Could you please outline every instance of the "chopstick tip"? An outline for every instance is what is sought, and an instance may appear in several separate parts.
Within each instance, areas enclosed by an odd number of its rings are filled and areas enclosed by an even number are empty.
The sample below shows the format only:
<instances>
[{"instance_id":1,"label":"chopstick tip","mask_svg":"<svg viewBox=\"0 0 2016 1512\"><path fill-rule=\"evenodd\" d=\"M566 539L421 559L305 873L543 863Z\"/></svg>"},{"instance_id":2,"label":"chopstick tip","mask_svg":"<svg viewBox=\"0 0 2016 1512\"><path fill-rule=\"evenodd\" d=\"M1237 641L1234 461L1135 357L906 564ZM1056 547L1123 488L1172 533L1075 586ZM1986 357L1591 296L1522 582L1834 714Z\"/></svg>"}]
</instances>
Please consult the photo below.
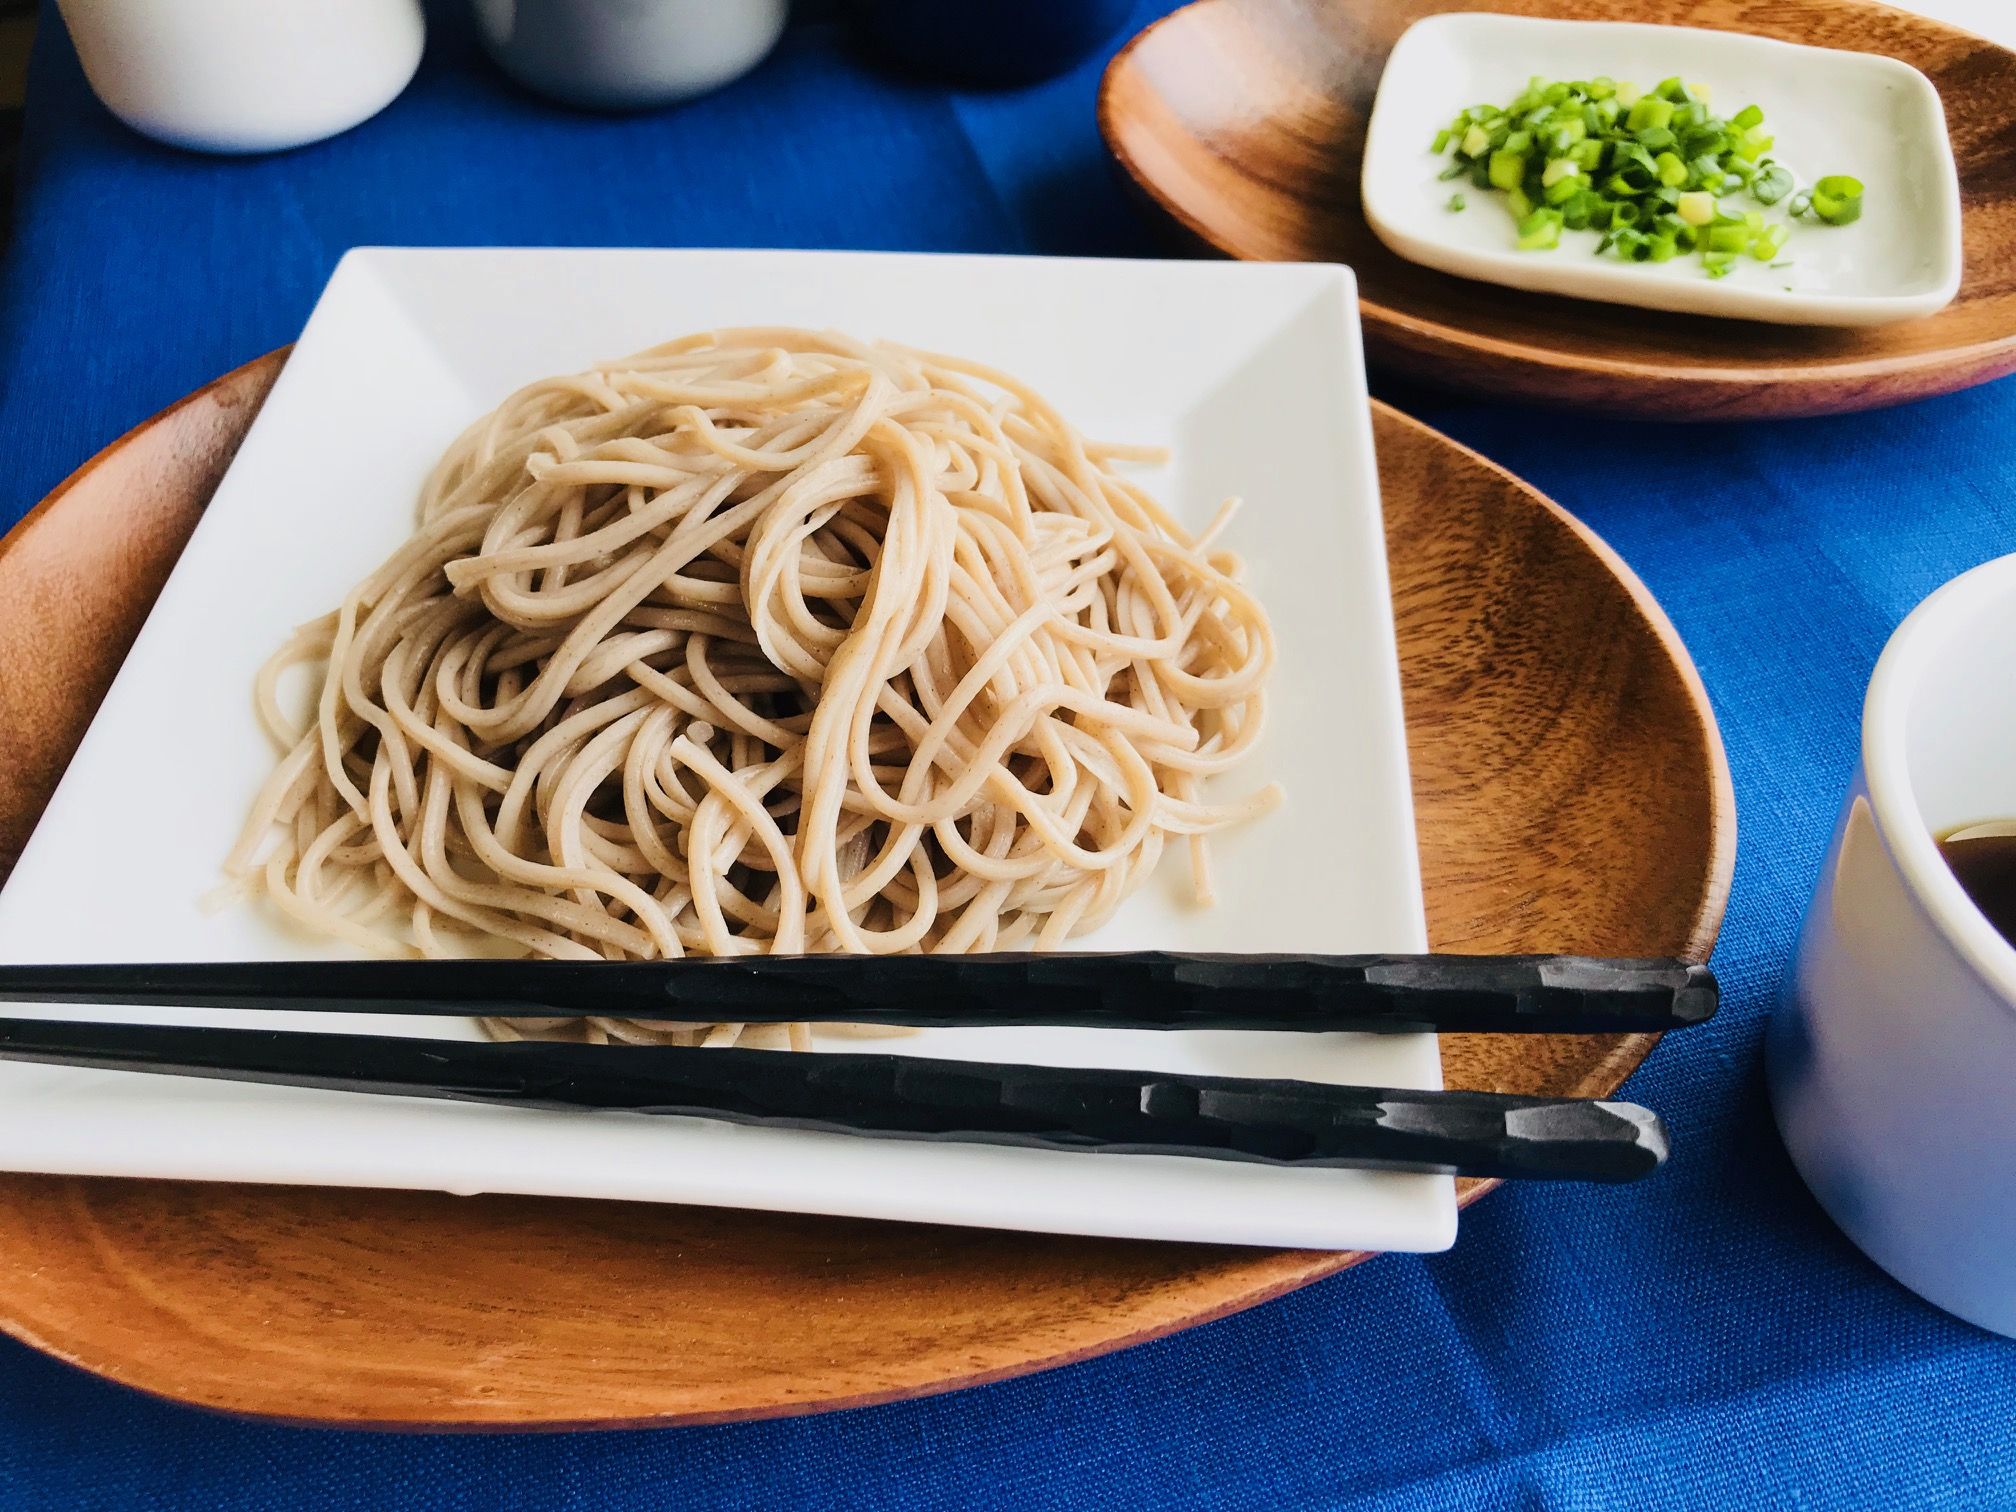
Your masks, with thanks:
<instances>
[{"instance_id":1,"label":"chopstick tip","mask_svg":"<svg viewBox=\"0 0 2016 1512\"><path fill-rule=\"evenodd\" d=\"M1672 1004L1672 1014L1677 1025L1688 1026L1706 1022L1714 1017L1719 1007L1719 984L1711 969L1704 964L1693 964L1688 967L1685 983L1675 992Z\"/></svg>"},{"instance_id":2,"label":"chopstick tip","mask_svg":"<svg viewBox=\"0 0 2016 1512\"><path fill-rule=\"evenodd\" d=\"M1633 1145L1648 1158L1643 1169L1623 1178L1629 1180L1657 1169L1664 1164L1670 1153L1670 1139L1662 1119L1652 1110L1637 1104L1622 1102L1602 1101L1596 1104L1602 1110L1634 1127Z\"/></svg>"}]
</instances>

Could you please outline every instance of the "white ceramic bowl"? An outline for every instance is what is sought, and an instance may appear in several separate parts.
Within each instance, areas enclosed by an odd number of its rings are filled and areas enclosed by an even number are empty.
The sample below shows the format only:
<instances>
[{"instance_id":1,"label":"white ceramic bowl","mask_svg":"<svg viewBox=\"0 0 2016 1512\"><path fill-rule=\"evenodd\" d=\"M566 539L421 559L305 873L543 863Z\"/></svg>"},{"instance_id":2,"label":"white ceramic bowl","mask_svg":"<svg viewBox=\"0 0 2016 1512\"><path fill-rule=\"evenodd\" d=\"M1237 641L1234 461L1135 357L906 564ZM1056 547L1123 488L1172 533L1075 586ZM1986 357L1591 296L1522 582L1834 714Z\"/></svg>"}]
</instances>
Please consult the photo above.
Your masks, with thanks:
<instances>
[{"instance_id":1,"label":"white ceramic bowl","mask_svg":"<svg viewBox=\"0 0 2016 1512\"><path fill-rule=\"evenodd\" d=\"M420 0L58 0L90 85L110 111L134 130L177 146L222 154L288 149L334 135L376 114L403 90L419 64L425 35Z\"/></svg>"},{"instance_id":2,"label":"white ceramic bowl","mask_svg":"<svg viewBox=\"0 0 2016 1512\"><path fill-rule=\"evenodd\" d=\"M1933 837L1969 823L2016 816L2016 689L2008 649L2016 645L2016 554L1977 567L1932 595L1896 631L1877 665L1865 703L1861 767L1851 787L1769 1038L1769 1073L1778 1122L1794 1161L1822 1204L1856 1243L1896 1278L1942 1308L1998 1333L2016 1335L2016 952L1972 903L1938 853Z\"/></svg>"},{"instance_id":3,"label":"white ceramic bowl","mask_svg":"<svg viewBox=\"0 0 2016 1512\"><path fill-rule=\"evenodd\" d=\"M1690 27L1552 20L1494 14L1452 13L1425 18L1405 31L1389 57L1368 126L1361 184L1362 206L1371 229L1399 256L1451 274L1527 290L1661 309L1793 324L1862 326L1930 314L1952 301L1960 285L1962 262L1960 191L1940 97L1926 75L1895 59ZM1504 195L1437 178L1453 159L1433 155L1431 141L1459 110L1478 103L1511 101L1534 75L1567 80L1605 75L1649 87L1674 74L1710 87L1712 107L1733 112L1757 103L1777 140L1770 156L1792 171L1802 188L1828 174L1851 174L1867 184L1865 216L1845 228L1797 220L1783 254L1770 265L1742 256L1725 279L1708 279L1697 255L1644 265L1594 253L1598 233L1568 231L1555 251L1519 252ZM1452 189L1464 193L1466 210L1447 210ZM1731 207L1753 208L1747 197L1724 196ZM1766 217L1785 220L1783 204Z\"/></svg>"}]
</instances>

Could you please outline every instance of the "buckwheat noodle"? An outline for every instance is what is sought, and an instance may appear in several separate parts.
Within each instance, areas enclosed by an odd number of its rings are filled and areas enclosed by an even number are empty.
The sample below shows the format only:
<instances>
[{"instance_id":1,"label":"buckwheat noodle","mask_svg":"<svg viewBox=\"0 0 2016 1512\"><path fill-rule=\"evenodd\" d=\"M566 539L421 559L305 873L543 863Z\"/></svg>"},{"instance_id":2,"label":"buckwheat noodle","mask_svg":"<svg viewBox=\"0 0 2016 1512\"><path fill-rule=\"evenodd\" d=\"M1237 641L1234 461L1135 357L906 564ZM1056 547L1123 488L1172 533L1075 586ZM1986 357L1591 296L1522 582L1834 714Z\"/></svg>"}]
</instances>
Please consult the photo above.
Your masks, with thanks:
<instances>
[{"instance_id":1,"label":"buckwheat noodle","mask_svg":"<svg viewBox=\"0 0 2016 1512\"><path fill-rule=\"evenodd\" d=\"M298 630L261 672L256 705L281 754L226 868L306 928L379 954L517 953L570 960L711 954L1049 949L1108 918L1177 836L1188 843L1199 898L1210 901L1203 837L1271 808L1276 790L1216 803L1201 788L1254 746L1274 647L1267 619L1214 539L1231 511L1194 537L1114 466L1158 454L1088 441L1012 376L952 357L796 330L751 328L690 337L580 374L531 383L461 435L426 480L415 534L328 615ZM592 1038L732 1044L743 1027L591 1021L566 1027ZM318 687L306 727L283 709L282 675L306 662Z\"/></svg>"}]
</instances>

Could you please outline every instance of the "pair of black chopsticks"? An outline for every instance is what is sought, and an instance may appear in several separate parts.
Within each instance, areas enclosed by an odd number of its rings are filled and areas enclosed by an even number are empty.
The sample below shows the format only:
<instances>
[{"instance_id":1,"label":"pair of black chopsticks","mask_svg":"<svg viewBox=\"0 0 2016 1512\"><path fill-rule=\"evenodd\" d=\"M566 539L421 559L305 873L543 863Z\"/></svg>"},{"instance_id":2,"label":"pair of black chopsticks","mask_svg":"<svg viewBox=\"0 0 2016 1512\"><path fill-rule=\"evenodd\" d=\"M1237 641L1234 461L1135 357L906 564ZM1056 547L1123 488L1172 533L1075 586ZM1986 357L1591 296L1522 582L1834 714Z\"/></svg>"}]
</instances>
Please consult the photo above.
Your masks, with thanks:
<instances>
[{"instance_id":1,"label":"pair of black chopsticks","mask_svg":"<svg viewBox=\"0 0 2016 1512\"><path fill-rule=\"evenodd\" d=\"M1300 1081L984 1063L904 1055L452 1041L389 1036L0 1018L0 1059L547 1108L624 1110L872 1136L1486 1176L1626 1181L1651 1172L1666 1155L1665 1129L1648 1109L1617 1102L1344 1086ZM1678 961L1558 957L1230 955L1138 953L695 958L666 962L436 961L0 966L0 1001L424 1015L603 1017L702 1023L842 1022L911 1027L1040 1026L1170 1030L1548 1033L1658 1032L1706 1021L1718 1002L1708 969Z\"/></svg>"}]
</instances>

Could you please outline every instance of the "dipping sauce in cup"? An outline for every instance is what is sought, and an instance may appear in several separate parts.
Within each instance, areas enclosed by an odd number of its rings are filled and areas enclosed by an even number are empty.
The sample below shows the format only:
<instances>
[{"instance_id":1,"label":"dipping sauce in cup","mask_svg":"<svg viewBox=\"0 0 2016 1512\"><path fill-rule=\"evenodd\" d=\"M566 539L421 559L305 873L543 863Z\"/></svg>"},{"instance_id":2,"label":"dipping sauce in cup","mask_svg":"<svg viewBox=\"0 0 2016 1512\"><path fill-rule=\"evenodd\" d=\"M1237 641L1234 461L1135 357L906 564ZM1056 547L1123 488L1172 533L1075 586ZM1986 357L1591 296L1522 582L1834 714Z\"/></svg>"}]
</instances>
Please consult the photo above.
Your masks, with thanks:
<instances>
[{"instance_id":1,"label":"dipping sauce in cup","mask_svg":"<svg viewBox=\"0 0 2016 1512\"><path fill-rule=\"evenodd\" d=\"M2006 675L2016 642L2016 554L1968 571L1926 599L1895 632L1877 664L1864 706L1859 770L1848 792L1768 1037L1768 1072L1775 1115L1793 1161L1823 1207L1866 1254L1903 1284L1944 1309L1995 1332L2016 1336L2016 1027L2016 836L2016 824L1982 823L1988 816L2016 815L2016 676Z\"/></svg>"},{"instance_id":2,"label":"dipping sauce in cup","mask_svg":"<svg viewBox=\"0 0 2016 1512\"><path fill-rule=\"evenodd\" d=\"M1941 856L1979 910L2004 938L2016 945L2016 819L1961 827L1942 837L1938 843Z\"/></svg>"}]
</instances>

